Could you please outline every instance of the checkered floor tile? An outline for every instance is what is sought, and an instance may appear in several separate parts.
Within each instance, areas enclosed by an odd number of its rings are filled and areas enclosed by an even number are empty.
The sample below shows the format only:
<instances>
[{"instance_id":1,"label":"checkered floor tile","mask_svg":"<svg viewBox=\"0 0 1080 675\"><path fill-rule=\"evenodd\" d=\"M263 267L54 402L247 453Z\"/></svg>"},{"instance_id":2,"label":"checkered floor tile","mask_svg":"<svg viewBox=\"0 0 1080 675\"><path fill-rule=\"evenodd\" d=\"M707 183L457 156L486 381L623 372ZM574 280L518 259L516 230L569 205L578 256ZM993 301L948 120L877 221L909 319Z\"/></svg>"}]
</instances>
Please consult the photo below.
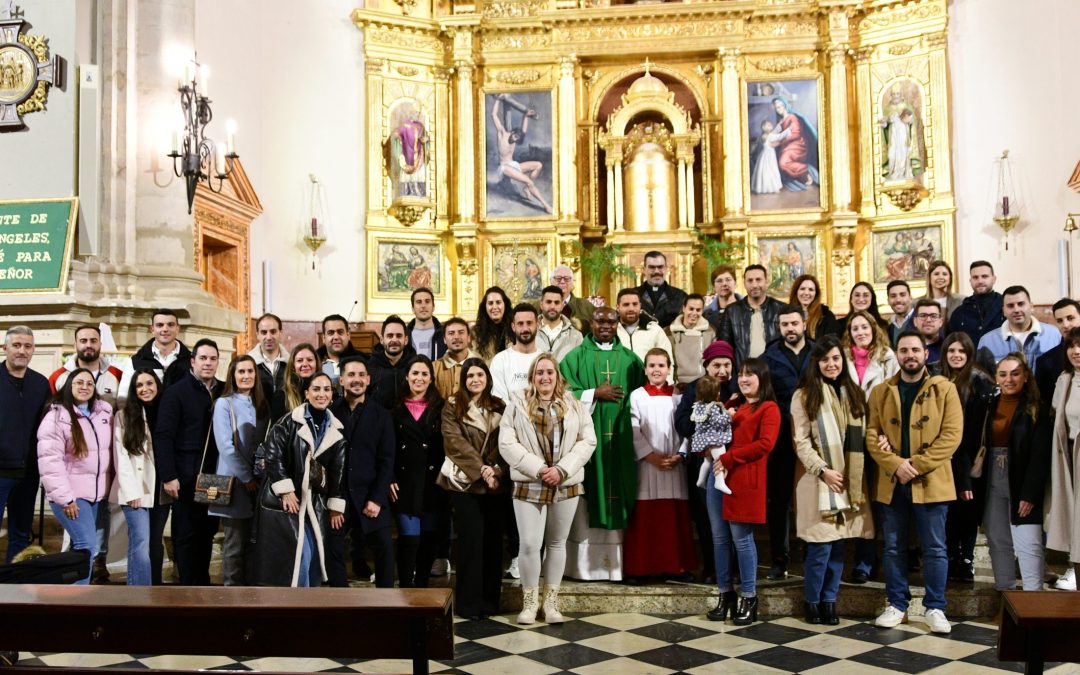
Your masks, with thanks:
<instances>
[{"instance_id":1,"label":"checkered floor tile","mask_svg":"<svg viewBox=\"0 0 1080 675\"><path fill-rule=\"evenodd\" d=\"M1001 663L996 658L996 627L985 621L956 622L949 636L932 635L923 623L914 620L895 629L878 629L868 622L843 620L838 627L810 626L793 617L767 619L746 627L706 621L705 617L637 614L574 614L563 625L516 626L511 614L480 621L456 621L456 659L431 663L432 673L506 674L523 675L571 672L586 675L653 673L792 673L857 674L884 673L987 674L1023 671L1023 663ZM382 673L411 671L411 663L403 660L308 659L276 658L243 659L207 656L94 655L23 652L18 665L87 668L100 667L270 671ZM1080 664L1048 664L1047 673L1080 675Z\"/></svg>"}]
</instances>

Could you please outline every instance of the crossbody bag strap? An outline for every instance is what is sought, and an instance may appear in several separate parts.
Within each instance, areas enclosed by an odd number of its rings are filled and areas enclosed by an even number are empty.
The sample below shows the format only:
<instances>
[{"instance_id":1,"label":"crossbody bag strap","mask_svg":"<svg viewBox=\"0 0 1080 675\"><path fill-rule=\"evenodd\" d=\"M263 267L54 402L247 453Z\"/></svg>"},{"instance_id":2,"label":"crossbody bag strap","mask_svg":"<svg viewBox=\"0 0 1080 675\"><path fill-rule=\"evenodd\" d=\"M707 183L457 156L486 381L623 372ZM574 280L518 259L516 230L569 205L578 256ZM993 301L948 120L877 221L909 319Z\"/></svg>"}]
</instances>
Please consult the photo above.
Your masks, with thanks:
<instances>
[{"instance_id":1,"label":"crossbody bag strap","mask_svg":"<svg viewBox=\"0 0 1080 675\"><path fill-rule=\"evenodd\" d=\"M211 417L211 421L204 444L204 447L202 455L199 466L199 473L205 472L205 460L208 448L209 439L213 432L213 422Z\"/></svg>"}]
</instances>

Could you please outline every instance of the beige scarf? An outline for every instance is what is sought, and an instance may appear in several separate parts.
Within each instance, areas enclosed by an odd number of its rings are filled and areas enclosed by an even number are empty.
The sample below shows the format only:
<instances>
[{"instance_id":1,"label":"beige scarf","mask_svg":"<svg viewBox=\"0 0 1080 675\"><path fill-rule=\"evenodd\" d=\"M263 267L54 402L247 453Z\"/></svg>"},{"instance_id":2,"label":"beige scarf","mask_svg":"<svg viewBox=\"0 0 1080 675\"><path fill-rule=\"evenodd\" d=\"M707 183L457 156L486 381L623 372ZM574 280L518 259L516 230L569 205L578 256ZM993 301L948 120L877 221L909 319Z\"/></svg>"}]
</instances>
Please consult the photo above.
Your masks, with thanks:
<instances>
[{"instance_id":1,"label":"beige scarf","mask_svg":"<svg viewBox=\"0 0 1080 675\"><path fill-rule=\"evenodd\" d=\"M818 506L824 518L843 518L845 512L857 512L864 501L862 486L864 471L865 418L852 418L847 393L842 389L839 397L834 387L822 382L823 405L814 424L818 441L817 450L829 469L838 471L844 475L846 488L841 493L833 492L823 480L818 482Z\"/></svg>"}]
</instances>

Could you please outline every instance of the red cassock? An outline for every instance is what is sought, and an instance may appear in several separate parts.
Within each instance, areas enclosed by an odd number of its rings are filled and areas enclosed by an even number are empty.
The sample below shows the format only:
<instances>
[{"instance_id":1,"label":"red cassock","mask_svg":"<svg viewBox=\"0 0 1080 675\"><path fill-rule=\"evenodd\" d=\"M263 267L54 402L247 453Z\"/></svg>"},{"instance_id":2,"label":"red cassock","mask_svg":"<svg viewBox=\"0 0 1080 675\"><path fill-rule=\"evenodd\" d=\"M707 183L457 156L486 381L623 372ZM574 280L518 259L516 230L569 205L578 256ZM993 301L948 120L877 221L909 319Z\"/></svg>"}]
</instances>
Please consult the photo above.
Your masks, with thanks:
<instances>
[{"instance_id":1,"label":"red cassock","mask_svg":"<svg viewBox=\"0 0 1080 675\"><path fill-rule=\"evenodd\" d=\"M743 523L764 523L766 519L766 465L768 456L776 444L781 425L780 409L773 401L765 401L754 410L751 405L744 404L739 407L732 420L733 439L729 450L719 458L728 472L726 481L733 494L723 496L723 516L725 520Z\"/></svg>"}]
</instances>

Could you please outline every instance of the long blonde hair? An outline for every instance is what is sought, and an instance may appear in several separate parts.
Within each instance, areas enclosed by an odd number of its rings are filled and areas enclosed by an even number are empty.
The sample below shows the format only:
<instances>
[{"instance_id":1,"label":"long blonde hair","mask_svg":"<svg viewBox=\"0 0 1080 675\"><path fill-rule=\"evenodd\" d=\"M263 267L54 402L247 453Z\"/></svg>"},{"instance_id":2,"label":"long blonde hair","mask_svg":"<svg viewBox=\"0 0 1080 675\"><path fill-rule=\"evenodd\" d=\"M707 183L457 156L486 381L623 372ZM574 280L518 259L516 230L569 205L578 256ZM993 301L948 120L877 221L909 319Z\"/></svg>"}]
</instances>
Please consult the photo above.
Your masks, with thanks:
<instances>
[{"instance_id":1,"label":"long blonde hair","mask_svg":"<svg viewBox=\"0 0 1080 675\"><path fill-rule=\"evenodd\" d=\"M869 350L869 359L877 361L882 360L890 349L888 339L881 327L872 315L864 310L858 310L851 313L847 319L842 340L843 349L847 354L851 354L854 343L851 337L850 325L855 318L860 317L868 322L872 331L872 339Z\"/></svg>"},{"instance_id":2,"label":"long blonde hair","mask_svg":"<svg viewBox=\"0 0 1080 675\"><path fill-rule=\"evenodd\" d=\"M315 347L309 343L302 343L293 349L288 360L284 377L284 390L286 410L290 411L304 403L303 386L295 369L295 360L298 354L303 351L309 351L315 356L315 374L321 373L321 360Z\"/></svg>"},{"instance_id":3,"label":"long blonde hair","mask_svg":"<svg viewBox=\"0 0 1080 675\"><path fill-rule=\"evenodd\" d=\"M542 352L534 359L528 371L528 383L524 391L526 410L530 416L534 415L542 402L540 395L533 383L536 370L539 363L543 361L550 361L554 367L556 380L553 395L553 401L558 417L562 418L565 413L565 406L564 399L566 391L565 380L560 372L557 358L552 352Z\"/></svg>"}]
</instances>

